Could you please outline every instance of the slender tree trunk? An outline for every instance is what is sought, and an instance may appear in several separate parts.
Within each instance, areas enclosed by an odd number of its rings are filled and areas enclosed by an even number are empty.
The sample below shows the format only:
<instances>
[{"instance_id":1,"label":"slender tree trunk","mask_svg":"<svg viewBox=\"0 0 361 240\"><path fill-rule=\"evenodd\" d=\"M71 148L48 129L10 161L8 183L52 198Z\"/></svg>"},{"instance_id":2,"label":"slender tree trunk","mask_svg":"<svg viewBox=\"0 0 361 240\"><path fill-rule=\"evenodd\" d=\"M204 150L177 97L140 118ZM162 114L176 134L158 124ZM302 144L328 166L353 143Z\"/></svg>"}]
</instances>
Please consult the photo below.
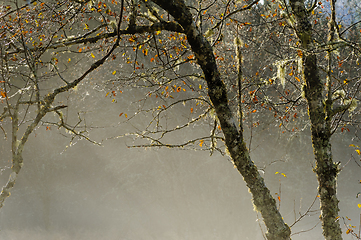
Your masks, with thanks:
<instances>
[{"instance_id":1,"label":"slender tree trunk","mask_svg":"<svg viewBox=\"0 0 361 240\"><path fill-rule=\"evenodd\" d=\"M312 141L316 163L314 171L316 173L319 186L318 191L320 198L321 217L324 238L328 240L337 240L342 239L342 233L338 219L338 200L336 196L336 179L338 172L338 168L337 164L333 163L330 139L331 135L330 122L332 118L332 101L329 99L324 101L323 96L324 83L319 76L316 55L310 51L312 43L312 27L308 19L308 13L302 0L290 0L290 4L292 9L295 20L294 27L296 33L299 38L304 49L302 58L303 66L303 77L305 84L303 88L308 105L308 110L311 126ZM328 87L332 87L329 83Z\"/></svg>"},{"instance_id":2,"label":"slender tree trunk","mask_svg":"<svg viewBox=\"0 0 361 240\"><path fill-rule=\"evenodd\" d=\"M260 175L257 168L250 158L248 150L244 141L242 131L238 131L233 113L232 113L228 103L227 91L225 86L221 79L211 45L204 37L193 22L191 13L185 5L183 0L154 0L154 2L171 14L175 19L184 29L189 43L196 57L198 63L201 67L205 76L207 83L209 96L216 111L225 139L225 143L236 167L243 177L253 197L253 202L256 210L261 213L268 231L266 235L269 240L286 240L290 239L290 229L284 222L277 208L276 203L269 190L266 186L263 179Z\"/></svg>"}]
</instances>

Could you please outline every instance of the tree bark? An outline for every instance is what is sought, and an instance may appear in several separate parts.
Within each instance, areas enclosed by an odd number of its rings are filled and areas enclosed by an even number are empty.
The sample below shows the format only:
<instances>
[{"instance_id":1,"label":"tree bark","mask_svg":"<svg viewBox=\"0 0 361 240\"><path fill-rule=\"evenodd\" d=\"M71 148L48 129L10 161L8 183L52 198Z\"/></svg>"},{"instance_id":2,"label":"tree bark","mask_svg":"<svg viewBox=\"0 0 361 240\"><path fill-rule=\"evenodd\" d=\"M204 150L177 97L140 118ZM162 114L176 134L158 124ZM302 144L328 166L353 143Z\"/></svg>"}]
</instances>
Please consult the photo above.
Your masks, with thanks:
<instances>
[{"instance_id":1,"label":"tree bark","mask_svg":"<svg viewBox=\"0 0 361 240\"><path fill-rule=\"evenodd\" d=\"M320 218L322 222L323 232L325 239L336 240L342 239L342 233L338 219L338 200L336 194L336 179L338 172L338 165L333 163L330 139L331 135L330 122L332 118L332 101L324 101L322 93L323 93L324 84L319 76L316 55L310 50L312 45L312 27L308 19L308 13L302 0L290 0L290 5L292 9L295 20L294 27L296 33L304 49L302 58L303 68L302 74L305 84L303 89L308 105L308 110L311 126L312 141L316 163L314 171L316 173L319 186L318 191L320 198L320 204L321 214ZM332 87L329 83L328 87Z\"/></svg>"},{"instance_id":2,"label":"tree bark","mask_svg":"<svg viewBox=\"0 0 361 240\"><path fill-rule=\"evenodd\" d=\"M272 240L286 240L290 239L290 229L284 222L277 208L276 203L269 190L266 186L263 179L260 175L256 166L251 160L248 150L244 141L242 131L238 131L233 113L232 113L228 103L227 91L225 86L221 79L211 45L204 37L194 24L191 13L183 0L154 0L154 2L171 14L178 23L182 26L198 62L204 73L208 88L208 93L214 107L222 129L225 139L225 144L236 167L243 177L252 195L255 209L261 213L268 231L266 234L267 239Z\"/></svg>"}]
</instances>

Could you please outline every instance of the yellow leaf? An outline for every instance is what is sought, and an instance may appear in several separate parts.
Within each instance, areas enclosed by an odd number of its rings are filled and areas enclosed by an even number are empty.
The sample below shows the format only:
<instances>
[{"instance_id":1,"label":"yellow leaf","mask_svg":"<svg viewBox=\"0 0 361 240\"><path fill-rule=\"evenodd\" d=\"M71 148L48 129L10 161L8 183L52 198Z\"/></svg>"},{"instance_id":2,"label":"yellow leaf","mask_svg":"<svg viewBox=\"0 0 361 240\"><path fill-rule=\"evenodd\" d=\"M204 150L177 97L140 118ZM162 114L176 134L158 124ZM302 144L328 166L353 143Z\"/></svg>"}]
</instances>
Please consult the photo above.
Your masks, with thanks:
<instances>
[{"instance_id":1,"label":"yellow leaf","mask_svg":"<svg viewBox=\"0 0 361 240\"><path fill-rule=\"evenodd\" d=\"M0 91L0 95L4 98L6 98L6 92L2 91Z\"/></svg>"},{"instance_id":2,"label":"yellow leaf","mask_svg":"<svg viewBox=\"0 0 361 240\"><path fill-rule=\"evenodd\" d=\"M358 149L354 150L359 154L357 155L361 155L361 151Z\"/></svg>"},{"instance_id":3,"label":"yellow leaf","mask_svg":"<svg viewBox=\"0 0 361 240\"><path fill-rule=\"evenodd\" d=\"M202 89L202 85L200 83L199 85L199 89Z\"/></svg>"},{"instance_id":4,"label":"yellow leaf","mask_svg":"<svg viewBox=\"0 0 361 240\"><path fill-rule=\"evenodd\" d=\"M361 208L361 204L358 204L358 208Z\"/></svg>"},{"instance_id":5,"label":"yellow leaf","mask_svg":"<svg viewBox=\"0 0 361 240\"><path fill-rule=\"evenodd\" d=\"M204 140L200 140L199 146L202 147Z\"/></svg>"},{"instance_id":6,"label":"yellow leaf","mask_svg":"<svg viewBox=\"0 0 361 240\"><path fill-rule=\"evenodd\" d=\"M285 177L287 177L284 173L280 173Z\"/></svg>"},{"instance_id":7,"label":"yellow leaf","mask_svg":"<svg viewBox=\"0 0 361 240\"><path fill-rule=\"evenodd\" d=\"M279 174L279 172L275 172L275 174Z\"/></svg>"},{"instance_id":8,"label":"yellow leaf","mask_svg":"<svg viewBox=\"0 0 361 240\"><path fill-rule=\"evenodd\" d=\"M91 57L94 58L95 58L94 54L92 53L91 52Z\"/></svg>"},{"instance_id":9,"label":"yellow leaf","mask_svg":"<svg viewBox=\"0 0 361 240\"><path fill-rule=\"evenodd\" d=\"M349 147L355 147L355 145L354 144L350 144Z\"/></svg>"},{"instance_id":10,"label":"yellow leaf","mask_svg":"<svg viewBox=\"0 0 361 240\"><path fill-rule=\"evenodd\" d=\"M114 76L116 74L116 70L115 69L112 73Z\"/></svg>"},{"instance_id":11,"label":"yellow leaf","mask_svg":"<svg viewBox=\"0 0 361 240\"><path fill-rule=\"evenodd\" d=\"M71 60L71 59L70 57L68 60L68 64Z\"/></svg>"},{"instance_id":12,"label":"yellow leaf","mask_svg":"<svg viewBox=\"0 0 361 240\"><path fill-rule=\"evenodd\" d=\"M127 118L127 114L124 114L126 118Z\"/></svg>"}]
</instances>

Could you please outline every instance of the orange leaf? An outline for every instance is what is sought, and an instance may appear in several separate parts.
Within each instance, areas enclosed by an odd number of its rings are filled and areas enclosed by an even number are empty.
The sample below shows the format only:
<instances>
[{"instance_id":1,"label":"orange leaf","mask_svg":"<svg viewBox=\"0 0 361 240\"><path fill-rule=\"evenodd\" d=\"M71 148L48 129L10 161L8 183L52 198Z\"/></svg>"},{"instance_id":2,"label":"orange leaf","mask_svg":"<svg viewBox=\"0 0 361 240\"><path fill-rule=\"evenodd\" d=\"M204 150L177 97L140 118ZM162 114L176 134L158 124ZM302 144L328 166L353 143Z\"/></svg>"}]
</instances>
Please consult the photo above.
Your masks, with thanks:
<instances>
[{"instance_id":1,"label":"orange leaf","mask_svg":"<svg viewBox=\"0 0 361 240\"><path fill-rule=\"evenodd\" d=\"M300 82L300 79L297 77L294 78L299 82Z\"/></svg>"},{"instance_id":2,"label":"orange leaf","mask_svg":"<svg viewBox=\"0 0 361 240\"><path fill-rule=\"evenodd\" d=\"M119 114L119 117L123 115L123 112Z\"/></svg>"},{"instance_id":3,"label":"orange leaf","mask_svg":"<svg viewBox=\"0 0 361 240\"><path fill-rule=\"evenodd\" d=\"M177 90L177 92L180 92L181 91L181 87L178 87Z\"/></svg>"},{"instance_id":4,"label":"orange leaf","mask_svg":"<svg viewBox=\"0 0 361 240\"><path fill-rule=\"evenodd\" d=\"M153 58L151 58L150 61L152 62L156 59Z\"/></svg>"},{"instance_id":5,"label":"orange leaf","mask_svg":"<svg viewBox=\"0 0 361 240\"><path fill-rule=\"evenodd\" d=\"M2 91L0 91L0 95L4 98L6 98L6 92Z\"/></svg>"},{"instance_id":6,"label":"orange leaf","mask_svg":"<svg viewBox=\"0 0 361 240\"><path fill-rule=\"evenodd\" d=\"M278 200L281 201L280 195L279 197L278 195Z\"/></svg>"},{"instance_id":7,"label":"orange leaf","mask_svg":"<svg viewBox=\"0 0 361 240\"><path fill-rule=\"evenodd\" d=\"M193 113L193 108L190 109L191 113Z\"/></svg>"}]
</instances>

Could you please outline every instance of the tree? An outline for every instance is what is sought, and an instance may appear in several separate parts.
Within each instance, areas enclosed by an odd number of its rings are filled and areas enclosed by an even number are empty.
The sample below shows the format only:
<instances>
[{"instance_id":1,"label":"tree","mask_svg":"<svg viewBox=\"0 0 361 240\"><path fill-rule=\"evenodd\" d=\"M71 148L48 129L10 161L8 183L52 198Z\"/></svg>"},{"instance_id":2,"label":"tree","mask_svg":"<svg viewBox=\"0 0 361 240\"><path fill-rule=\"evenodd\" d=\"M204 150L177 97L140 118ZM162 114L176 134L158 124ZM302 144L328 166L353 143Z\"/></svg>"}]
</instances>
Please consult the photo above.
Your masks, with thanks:
<instances>
[{"instance_id":1,"label":"tree","mask_svg":"<svg viewBox=\"0 0 361 240\"><path fill-rule=\"evenodd\" d=\"M248 37L257 43L259 35L253 33L247 12L253 9L257 24L263 24L269 28L267 33L278 36L270 38L276 43L275 50L263 55L265 62L273 62L275 57L279 60L277 77L284 82L275 89L283 92L286 65L294 61L282 59L282 55L292 54L301 58L302 79L306 84L301 91L298 83L294 84L294 93L300 93L296 99L285 97L284 105L296 106L301 99L300 92L304 91L310 115L313 143L317 165L315 171L318 176L324 234L326 239L341 239L341 232L337 218L336 178L339 166L332 162L330 139L333 131L331 127L334 118L339 124L345 112L355 106L354 96L347 102L343 93L335 97L331 82L331 53L335 44L333 39L336 29L334 7L332 3L329 36L324 47L328 55L329 63L327 73L327 94L323 94L323 88L314 51L311 47L313 38L310 16L316 5L316 1L308 11L302 1L290 1L289 7L285 2L278 5L271 3L263 8L257 6L258 1L249 1L243 4L231 1L224 3L201 1L197 3L179 0L169 1L158 0L150 1L135 1L119 2L69 1L56 1L48 3L33 1L31 5L19 6L17 2L6 7L1 18L3 29L1 33L2 45L2 88L1 93L4 106L1 121L10 118L12 138L12 172L0 195L1 207L13 186L22 166L23 161L22 152L29 136L39 124L53 125L71 133L73 138L84 138L91 141L87 134L87 127L82 118L77 122L70 124L62 112L67 107L58 96L74 89L90 74L110 59L116 59L120 54L132 68L132 76L123 78L122 84L136 84L150 89L166 103L153 109L153 116L147 129L138 133L139 137L149 140L151 144L141 144L142 147L183 147L199 142L200 146L207 143L209 150L223 152L216 144L217 140L222 140L227 152L246 183L252 195L255 207L261 214L267 228L266 239L290 239L291 230L281 216L276 203L250 156L244 137L244 115L248 109L250 117L255 110L250 107L268 105L267 109L276 109L276 102L268 100L276 94L271 88L275 86L270 65L262 74L269 79L253 79L246 76L259 75L255 59L244 59L245 44L240 40ZM164 143L167 134L194 124L208 114L215 116L211 126L212 130L210 136L192 139L183 144ZM180 126L165 128L161 115L176 105L187 102L199 102L204 105L198 108L204 112ZM76 61L74 54L85 54L93 61L81 74L68 81L63 75L69 71L67 63ZM189 90L195 92L184 99L171 96L171 92L181 92L186 89L180 84L171 85L180 79ZM283 47L281 42L287 42L293 30L301 42L295 44L296 52L289 45ZM235 54L235 67L228 67L221 61ZM194 67L187 74L181 68L187 64ZM243 59L254 63L251 70L243 63ZM238 74L228 76L223 73L236 69ZM264 21L269 17L283 17L273 22ZM236 40L234 44L221 42L232 37ZM338 100L343 101L338 108L333 108L332 104ZM289 35L283 33L281 29L286 29L286 19L290 22L287 29ZM52 112L56 113L58 119L48 116ZM277 7L287 13L278 13ZM26 122L30 122L29 127L22 126ZM93 55L97 49L100 57ZM115 90L108 93L116 96ZM151 63L140 63L148 59ZM242 35L242 30L250 33ZM224 12L219 14L219 8Z\"/></svg>"}]
</instances>

